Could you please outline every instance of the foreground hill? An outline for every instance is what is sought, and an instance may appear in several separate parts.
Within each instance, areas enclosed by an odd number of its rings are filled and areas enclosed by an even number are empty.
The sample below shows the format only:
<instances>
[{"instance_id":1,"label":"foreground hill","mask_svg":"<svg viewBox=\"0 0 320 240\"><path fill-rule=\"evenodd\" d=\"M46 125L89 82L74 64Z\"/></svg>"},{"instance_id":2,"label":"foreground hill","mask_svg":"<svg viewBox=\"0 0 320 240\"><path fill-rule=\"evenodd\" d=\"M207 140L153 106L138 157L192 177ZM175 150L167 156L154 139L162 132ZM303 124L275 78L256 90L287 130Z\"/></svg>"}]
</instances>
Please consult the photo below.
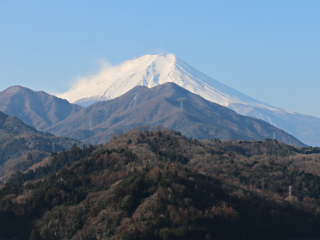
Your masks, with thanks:
<instances>
[{"instance_id":1,"label":"foreground hill","mask_svg":"<svg viewBox=\"0 0 320 240\"><path fill-rule=\"evenodd\" d=\"M78 103L87 106L97 101L104 101L118 97L137 86L144 86L151 88L164 83L173 82L193 93L197 94L208 100L230 108L240 114L255 117L264 120L277 127L284 130L309 145L316 146L320 146L320 118L287 111L267 104L252 98L215 80L194 68L172 54L164 55L152 55L148 54L139 58L124 62L122 64L104 69L98 75L83 78L67 92L58 96L74 103Z\"/></svg>"},{"instance_id":2,"label":"foreground hill","mask_svg":"<svg viewBox=\"0 0 320 240\"><path fill-rule=\"evenodd\" d=\"M71 104L67 101L48 94L42 91L33 91L27 88L19 86L14 86L0 92L0 110L6 114L15 116L29 125L40 130L50 126L60 121L77 112L83 108L79 105Z\"/></svg>"},{"instance_id":3,"label":"foreground hill","mask_svg":"<svg viewBox=\"0 0 320 240\"><path fill-rule=\"evenodd\" d=\"M319 168L320 164L320 148L297 148L274 141L223 141L215 140L199 141L185 138L178 132L162 129L152 131L137 129L111 140L108 144L81 149L75 146L71 150L52 155L51 164L23 174L16 174L0 191L0 238L37 239L160 239L275 239L316 237L320 235L318 224L320 220L319 206L320 186ZM289 185L293 188L293 196L288 197Z\"/></svg>"},{"instance_id":4,"label":"foreground hill","mask_svg":"<svg viewBox=\"0 0 320 240\"><path fill-rule=\"evenodd\" d=\"M221 139L244 139L246 140L272 138L275 133L276 138L288 144L299 146L304 145L300 141L283 131L261 120L254 118L242 116L227 108L217 104L207 101L200 96L196 95L173 83L167 83L150 89L146 87L137 87L118 98L103 102L98 102L84 109L47 129L46 130L56 135L72 137L86 143L103 143L110 139L111 136L117 133L122 133L134 127L143 125L156 126L161 126L180 131L184 136L200 139L218 138Z\"/></svg>"},{"instance_id":5,"label":"foreground hill","mask_svg":"<svg viewBox=\"0 0 320 240\"><path fill-rule=\"evenodd\" d=\"M54 151L60 151L68 149L75 143L79 144L79 142L66 138L60 138L56 137L51 134L44 134L29 126L14 116L9 116L1 112L0 113L0 176L3 176L5 179L15 171L24 171L32 165L50 155Z\"/></svg>"}]
</instances>

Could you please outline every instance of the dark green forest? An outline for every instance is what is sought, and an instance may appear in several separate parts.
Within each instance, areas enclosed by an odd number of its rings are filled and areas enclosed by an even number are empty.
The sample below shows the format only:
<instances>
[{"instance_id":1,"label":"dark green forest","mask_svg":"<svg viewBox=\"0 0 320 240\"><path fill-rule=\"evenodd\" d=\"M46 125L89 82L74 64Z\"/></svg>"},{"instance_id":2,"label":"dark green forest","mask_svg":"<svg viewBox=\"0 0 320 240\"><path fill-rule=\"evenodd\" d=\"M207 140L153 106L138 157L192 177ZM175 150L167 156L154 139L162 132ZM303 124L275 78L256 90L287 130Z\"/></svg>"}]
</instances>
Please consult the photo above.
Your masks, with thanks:
<instances>
[{"instance_id":1,"label":"dark green forest","mask_svg":"<svg viewBox=\"0 0 320 240\"><path fill-rule=\"evenodd\" d=\"M299 148L287 145L275 140L267 139L263 141L222 141L215 139L201 141L184 137L178 132L160 128L151 130L139 128L111 139L109 143L96 146L73 146L70 150L50 154L50 164L33 170L15 173L9 180L0 186L0 239L10 239L14 237L21 239L82 239L92 240L97 239L263 239L280 239L311 238L320 237L320 176L320 148ZM292 197L287 191L292 185Z\"/></svg>"}]
</instances>

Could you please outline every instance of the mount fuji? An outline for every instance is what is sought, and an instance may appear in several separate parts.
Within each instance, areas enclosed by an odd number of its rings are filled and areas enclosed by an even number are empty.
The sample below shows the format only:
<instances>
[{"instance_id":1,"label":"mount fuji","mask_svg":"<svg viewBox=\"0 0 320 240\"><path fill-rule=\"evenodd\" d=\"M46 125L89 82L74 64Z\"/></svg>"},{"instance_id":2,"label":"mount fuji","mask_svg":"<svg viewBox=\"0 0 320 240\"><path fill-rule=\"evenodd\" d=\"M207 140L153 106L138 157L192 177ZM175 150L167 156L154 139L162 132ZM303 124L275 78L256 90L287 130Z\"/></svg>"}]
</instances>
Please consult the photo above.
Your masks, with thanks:
<instances>
[{"instance_id":1,"label":"mount fuji","mask_svg":"<svg viewBox=\"0 0 320 240\"><path fill-rule=\"evenodd\" d=\"M66 99L72 103L77 103L84 106L87 106L97 101L105 101L122 95L136 86L145 86L149 88L169 82L173 82L190 91L201 96L206 99L224 106L234 103L264 104L239 92L207 76L184 62L171 53L167 55L146 55L130 61L127 61L117 66L110 67L102 70L99 75L89 78L83 78L71 89L67 92L57 96Z\"/></svg>"},{"instance_id":2,"label":"mount fuji","mask_svg":"<svg viewBox=\"0 0 320 240\"><path fill-rule=\"evenodd\" d=\"M86 106L98 101L103 101L115 98L122 95L137 86L145 86L149 88L169 82L172 82L208 100L229 108L243 115L255 117L266 121L273 125L286 131L307 144L315 146L320 146L320 119L312 116L292 112L275 107L254 99L240 92L217 81L194 68L172 54L166 55L146 55L136 59L127 61L119 65L102 69L100 73L94 76L80 79L70 90L65 93L57 95L58 97L66 99L70 102Z\"/></svg>"}]
</instances>

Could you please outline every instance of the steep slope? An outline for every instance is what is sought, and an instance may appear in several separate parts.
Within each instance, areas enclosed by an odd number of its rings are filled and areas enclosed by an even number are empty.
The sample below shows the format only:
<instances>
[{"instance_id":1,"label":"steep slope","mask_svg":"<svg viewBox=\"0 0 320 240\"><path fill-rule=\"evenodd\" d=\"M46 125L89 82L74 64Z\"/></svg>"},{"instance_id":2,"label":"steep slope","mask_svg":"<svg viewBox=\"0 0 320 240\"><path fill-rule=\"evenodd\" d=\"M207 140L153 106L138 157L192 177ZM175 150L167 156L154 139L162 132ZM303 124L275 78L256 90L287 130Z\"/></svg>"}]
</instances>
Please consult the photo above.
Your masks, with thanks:
<instances>
[{"instance_id":1,"label":"steep slope","mask_svg":"<svg viewBox=\"0 0 320 240\"><path fill-rule=\"evenodd\" d=\"M47 133L46 135L27 125L16 117L7 115L1 112L0 113L0 176L4 176L6 180L14 171L25 171L27 168L48 156L54 151L60 151L70 149L74 143L78 144L80 142L66 138L59 138Z\"/></svg>"},{"instance_id":2,"label":"steep slope","mask_svg":"<svg viewBox=\"0 0 320 240\"><path fill-rule=\"evenodd\" d=\"M203 97L208 100L230 108L236 111L237 113L262 119L277 127L285 130L307 144L318 146L320 145L320 119L315 117L295 113L274 107L251 98L225 85L198 71L172 54L166 55L146 55L141 57L101 71L98 75L91 77L82 79L69 91L58 96L64 98L71 102L80 104L87 106L97 101L108 100L120 96L136 86L145 86L150 88L168 82L173 82L190 91Z\"/></svg>"},{"instance_id":3,"label":"steep slope","mask_svg":"<svg viewBox=\"0 0 320 240\"><path fill-rule=\"evenodd\" d=\"M247 139L245 140L272 138L274 133L278 139L286 143L301 146L301 142L283 131L261 120L249 117L242 116L227 108L206 100L200 96L196 95L173 83L167 83L152 88L140 87L136 87L120 97L108 101L98 102L82 110L68 118L45 130L57 135L68 136L89 143L103 143L109 139L111 135L122 132L134 127L146 125L151 126L162 126L176 130L189 137L200 139L212 138L229 139Z\"/></svg>"},{"instance_id":4,"label":"steep slope","mask_svg":"<svg viewBox=\"0 0 320 240\"><path fill-rule=\"evenodd\" d=\"M9 115L12 115L17 117L29 125L38 129L41 130L54 124L60 121L77 112L83 108L79 105L71 104L67 101L48 94L42 91L36 92L26 88L19 86L14 86L7 89L0 93L0 111L1 111Z\"/></svg>"}]
</instances>

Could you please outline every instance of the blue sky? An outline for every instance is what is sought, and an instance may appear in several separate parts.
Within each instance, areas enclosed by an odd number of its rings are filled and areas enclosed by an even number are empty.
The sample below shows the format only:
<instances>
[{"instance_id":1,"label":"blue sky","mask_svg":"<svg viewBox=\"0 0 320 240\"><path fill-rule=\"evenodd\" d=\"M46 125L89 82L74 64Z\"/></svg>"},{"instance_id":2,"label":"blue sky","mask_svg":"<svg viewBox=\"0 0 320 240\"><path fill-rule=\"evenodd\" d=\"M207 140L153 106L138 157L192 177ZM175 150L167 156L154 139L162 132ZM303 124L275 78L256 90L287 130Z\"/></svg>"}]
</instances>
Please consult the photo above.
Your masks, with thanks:
<instances>
[{"instance_id":1,"label":"blue sky","mask_svg":"<svg viewBox=\"0 0 320 240\"><path fill-rule=\"evenodd\" d=\"M172 1L82 1L78 0L58 1L32 1L0 0L0 92L11 85L20 85L36 90L43 90L49 93L65 92L78 77L98 73L101 61L107 61L114 65L147 54L172 53L199 70L221 82L263 102L285 109L320 117L320 0L270 0Z\"/></svg>"}]
</instances>

